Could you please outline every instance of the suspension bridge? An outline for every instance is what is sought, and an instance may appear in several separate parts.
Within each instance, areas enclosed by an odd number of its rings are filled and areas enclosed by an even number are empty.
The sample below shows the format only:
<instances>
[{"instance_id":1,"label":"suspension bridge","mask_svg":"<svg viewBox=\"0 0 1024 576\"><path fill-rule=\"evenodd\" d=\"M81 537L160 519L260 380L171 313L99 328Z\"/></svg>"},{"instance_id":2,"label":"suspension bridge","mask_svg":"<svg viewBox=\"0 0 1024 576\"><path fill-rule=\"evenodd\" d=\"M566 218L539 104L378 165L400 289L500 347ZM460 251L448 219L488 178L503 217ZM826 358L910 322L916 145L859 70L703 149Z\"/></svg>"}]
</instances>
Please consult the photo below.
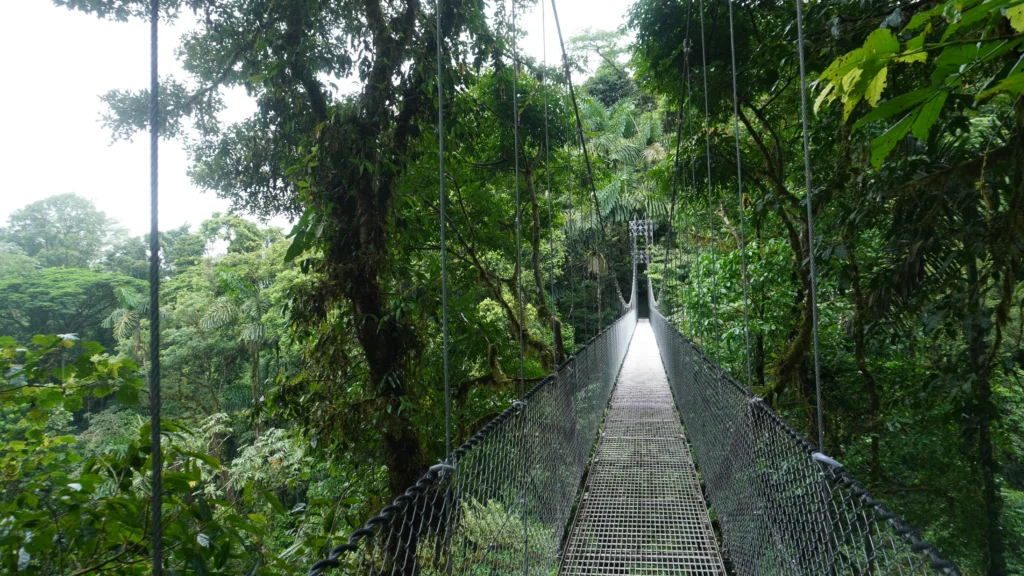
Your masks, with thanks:
<instances>
[{"instance_id":1,"label":"suspension bridge","mask_svg":"<svg viewBox=\"0 0 1024 576\"><path fill-rule=\"evenodd\" d=\"M665 319L648 284L649 318L639 318L635 274L633 296L621 317L457 449L309 570L314 576L334 567L351 574L490 574L639 575L812 574L833 575L906 574L959 574L958 569L831 459L732 378Z\"/></svg>"},{"instance_id":2,"label":"suspension bridge","mask_svg":"<svg viewBox=\"0 0 1024 576\"><path fill-rule=\"evenodd\" d=\"M632 288L629 303L620 297L621 316L428 471L418 481L310 567L309 574L426 575L726 575L804 575L959 574L958 569L852 477L840 463L821 452L822 436L816 444L803 436L674 327L660 308L655 288L639 267L652 262L650 224L641 221L630 227L634 238ZM152 150L151 349L159 352L157 187L158 87L156 61L157 0L151 0L153 51L150 120ZM444 109L439 110L440 205L446 405L449 401L445 224ZM808 220L808 245L813 245L812 186L808 144L801 0L797 2ZM160 421L159 354L150 365L154 495L160 492ZM562 42L563 64L590 186L596 196L571 73ZM518 144L516 148L516 214L517 270L522 269ZM161 572L160 509L154 505L154 574ZM679 166L683 105L679 108L675 179L687 173ZM443 107L442 48L438 42L438 100ZM700 52L704 58L703 2L698 0ZM519 143L517 90L513 73L513 122ZM738 120L736 126L739 197L743 198ZM690 29L694 0L688 0L686 54L691 52ZM815 315L814 351L817 391L821 391ZM686 108L691 110L690 69L686 69ZM735 45L732 41L733 103L736 99ZM707 63L703 61L705 121L707 117ZM517 292L519 325L523 324L522 286ZM743 256L744 310L747 304L746 260ZM521 383L524 341L519 333ZM690 191L698 193L694 164ZM450 449L450 415L446 413L447 443ZM673 212L679 188L673 181ZM813 303L814 257L810 257ZM545 91L545 135L547 131L547 95ZM511 23L515 39L515 4ZM513 39L513 61L519 60Z\"/></svg>"}]
</instances>

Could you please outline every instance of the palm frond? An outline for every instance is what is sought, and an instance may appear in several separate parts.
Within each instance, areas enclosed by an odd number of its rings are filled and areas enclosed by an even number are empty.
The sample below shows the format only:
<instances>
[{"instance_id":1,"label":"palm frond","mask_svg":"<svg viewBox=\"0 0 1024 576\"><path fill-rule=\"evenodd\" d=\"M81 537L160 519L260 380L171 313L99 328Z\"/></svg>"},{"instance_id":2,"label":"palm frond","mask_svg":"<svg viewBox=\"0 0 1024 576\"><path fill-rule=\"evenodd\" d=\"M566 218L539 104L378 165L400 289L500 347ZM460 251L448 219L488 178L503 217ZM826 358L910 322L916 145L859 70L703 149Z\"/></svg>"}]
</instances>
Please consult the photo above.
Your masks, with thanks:
<instances>
[{"instance_id":1,"label":"palm frond","mask_svg":"<svg viewBox=\"0 0 1024 576\"><path fill-rule=\"evenodd\" d=\"M203 317L200 323L204 329L216 329L224 326L236 320L239 316L239 308L229 299L225 297L217 300L214 304Z\"/></svg>"}]
</instances>

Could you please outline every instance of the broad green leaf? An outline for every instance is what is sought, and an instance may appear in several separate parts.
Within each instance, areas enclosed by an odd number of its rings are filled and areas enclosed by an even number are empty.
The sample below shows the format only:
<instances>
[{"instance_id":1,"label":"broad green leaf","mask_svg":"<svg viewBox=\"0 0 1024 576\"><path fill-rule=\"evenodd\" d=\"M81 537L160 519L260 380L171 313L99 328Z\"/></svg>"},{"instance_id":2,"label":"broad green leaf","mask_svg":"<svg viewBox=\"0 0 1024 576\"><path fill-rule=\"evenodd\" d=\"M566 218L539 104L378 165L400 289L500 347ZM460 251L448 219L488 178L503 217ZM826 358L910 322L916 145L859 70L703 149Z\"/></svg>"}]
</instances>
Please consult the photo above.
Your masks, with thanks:
<instances>
[{"instance_id":1,"label":"broad green leaf","mask_svg":"<svg viewBox=\"0 0 1024 576\"><path fill-rule=\"evenodd\" d=\"M307 248L306 236L306 232L302 230L298 230L294 232L294 237L284 257L284 262L290 262L292 261Z\"/></svg>"},{"instance_id":2,"label":"broad green leaf","mask_svg":"<svg viewBox=\"0 0 1024 576\"><path fill-rule=\"evenodd\" d=\"M77 412L83 408L83 401L81 397L73 395L64 397L64 409L71 413Z\"/></svg>"},{"instance_id":3,"label":"broad green leaf","mask_svg":"<svg viewBox=\"0 0 1024 576\"><path fill-rule=\"evenodd\" d=\"M220 462L214 457L208 454L201 452L184 451L180 454L184 456L200 460L215 470L219 470L221 466Z\"/></svg>"},{"instance_id":4,"label":"broad green leaf","mask_svg":"<svg viewBox=\"0 0 1024 576\"><path fill-rule=\"evenodd\" d=\"M39 502L39 498L31 492L23 492L16 497L15 502L19 507L26 508L35 508Z\"/></svg>"},{"instance_id":5,"label":"broad green leaf","mask_svg":"<svg viewBox=\"0 0 1024 576\"><path fill-rule=\"evenodd\" d=\"M279 500L275 494L269 490L262 490L261 494L276 512L282 515L286 515L286 511Z\"/></svg>"},{"instance_id":6,"label":"broad green leaf","mask_svg":"<svg viewBox=\"0 0 1024 576\"><path fill-rule=\"evenodd\" d=\"M863 48L858 48L835 59L822 74L821 78L826 79L834 83L838 84L842 78L852 70L860 65L863 59L865 53Z\"/></svg>"},{"instance_id":7,"label":"broad green leaf","mask_svg":"<svg viewBox=\"0 0 1024 576\"><path fill-rule=\"evenodd\" d=\"M1024 94L1024 71L1009 75L993 87L979 94L976 98L978 100L985 100L1002 93L1015 94Z\"/></svg>"},{"instance_id":8,"label":"broad green leaf","mask_svg":"<svg viewBox=\"0 0 1024 576\"><path fill-rule=\"evenodd\" d=\"M1007 0L996 0L992 2L986 2L978 6L976 6L962 13L959 20L949 25L940 40L945 41L951 37L962 28L966 28L983 20L994 10L998 8L1000 4L1005 4Z\"/></svg>"},{"instance_id":9,"label":"broad green leaf","mask_svg":"<svg viewBox=\"0 0 1024 576\"><path fill-rule=\"evenodd\" d=\"M865 97L872 108L877 107L878 103L887 84L887 67L883 67L868 83L865 92Z\"/></svg>"},{"instance_id":10,"label":"broad green leaf","mask_svg":"<svg viewBox=\"0 0 1024 576\"><path fill-rule=\"evenodd\" d=\"M1024 32L1024 3L1021 3L1005 10L1005 15L1010 21L1011 26L1018 32Z\"/></svg>"},{"instance_id":11,"label":"broad green leaf","mask_svg":"<svg viewBox=\"0 0 1024 576\"><path fill-rule=\"evenodd\" d=\"M927 31L921 34L912 38L906 42L906 49L896 61L905 63L927 62L927 54L923 48Z\"/></svg>"},{"instance_id":12,"label":"broad green leaf","mask_svg":"<svg viewBox=\"0 0 1024 576\"><path fill-rule=\"evenodd\" d=\"M943 84L950 74L959 73L963 65L971 62L977 59L979 54L978 45L973 44L958 44L945 47L936 58L934 62L935 68L932 74L932 84Z\"/></svg>"},{"instance_id":13,"label":"broad green leaf","mask_svg":"<svg viewBox=\"0 0 1024 576\"><path fill-rule=\"evenodd\" d=\"M842 87L845 92L849 92L853 91L860 79L864 71L862 68L852 68L843 78L841 84Z\"/></svg>"},{"instance_id":14,"label":"broad green leaf","mask_svg":"<svg viewBox=\"0 0 1024 576\"><path fill-rule=\"evenodd\" d=\"M929 133L931 127L938 118L942 108L949 94L947 91L941 91L935 97L923 104L912 127L912 132L916 138L923 142L927 142Z\"/></svg>"},{"instance_id":15,"label":"broad green leaf","mask_svg":"<svg viewBox=\"0 0 1024 576\"><path fill-rule=\"evenodd\" d=\"M885 119L907 111L922 102L926 100L937 92L939 88L933 87L921 89L889 99L867 114L854 124L852 129L855 131L870 123Z\"/></svg>"},{"instance_id":16,"label":"broad green leaf","mask_svg":"<svg viewBox=\"0 0 1024 576\"><path fill-rule=\"evenodd\" d=\"M124 406L134 406L139 404L139 393L137 389L131 386L121 385L115 394L115 399Z\"/></svg>"},{"instance_id":17,"label":"broad green leaf","mask_svg":"<svg viewBox=\"0 0 1024 576\"><path fill-rule=\"evenodd\" d=\"M905 137L910 130L917 115L917 110L907 115L883 134L871 141L871 160L872 166L876 169L880 168L882 163L899 141Z\"/></svg>"},{"instance_id":18,"label":"broad green leaf","mask_svg":"<svg viewBox=\"0 0 1024 576\"><path fill-rule=\"evenodd\" d=\"M931 19L939 15L941 15L945 7L945 4L941 3L933 9L915 14L911 19L907 26L901 32L910 32L919 29L929 23Z\"/></svg>"},{"instance_id":19,"label":"broad green leaf","mask_svg":"<svg viewBox=\"0 0 1024 576\"><path fill-rule=\"evenodd\" d=\"M862 98L861 94L852 94L844 97L844 103L843 122L845 123Z\"/></svg>"},{"instance_id":20,"label":"broad green leaf","mask_svg":"<svg viewBox=\"0 0 1024 576\"><path fill-rule=\"evenodd\" d=\"M885 56L897 53L899 50L899 42L895 35L888 29L879 28L869 34L864 43L863 48L868 54L872 54L884 57Z\"/></svg>"},{"instance_id":21,"label":"broad green leaf","mask_svg":"<svg viewBox=\"0 0 1024 576\"><path fill-rule=\"evenodd\" d=\"M816 116L819 112L819 109L822 103L826 101L831 102L835 97L833 93L834 91L835 85L829 82L822 90L816 99L813 110Z\"/></svg>"}]
</instances>

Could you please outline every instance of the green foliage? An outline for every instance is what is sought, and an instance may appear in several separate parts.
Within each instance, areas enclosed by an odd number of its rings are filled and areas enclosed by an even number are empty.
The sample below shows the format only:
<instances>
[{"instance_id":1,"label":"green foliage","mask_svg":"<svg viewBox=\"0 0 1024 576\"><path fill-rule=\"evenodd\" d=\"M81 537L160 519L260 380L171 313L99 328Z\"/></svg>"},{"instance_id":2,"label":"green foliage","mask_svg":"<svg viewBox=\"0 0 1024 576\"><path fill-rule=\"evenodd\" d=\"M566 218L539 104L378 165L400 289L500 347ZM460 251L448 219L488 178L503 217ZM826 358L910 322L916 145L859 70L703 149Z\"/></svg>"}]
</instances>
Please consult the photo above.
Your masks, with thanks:
<instances>
[{"instance_id":1,"label":"green foliage","mask_svg":"<svg viewBox=\"0 0 1024 576\"><path fill-rule=\"evenodd\" d=\"M14 211L10 215L7 228L0 230L0 240L18 245L26 255L35 259L42 267L74 267L85 268L98 260L102 251L106 247L110 231L110 222L103 212L97 211L93 203L79 196L68 193L49 197Z\"/></svg>"},{"instance_id":2,"label":"green foliage","mask_svg":"<svg viewBox=\"0 0 1024 576\"><path fill-rule=\"evenodd\" d=\"M808 260L813 252L816 262L826 452L834 456L961 567L965 574L1006 575L1020 566L1024 541L1018 522L1022 455L1018 442L1021 365L1019 327L1022 303L1024 176L1018 160L1024 153L1024 109L1015 89L1024 38L1017 22L1019 1L946 1L896 6L834 2L805 5L808 83L817 107L809 129L817 245L807 246L799 71L792 47L796 41L793 5L734 6L739 97L739 118L733 118L728 5L706 4L704 42L700 42L696 4L691 22L692 51L685 52L686 4L641 0L629 12L637 34L631 62L644 88L682 105L680 196L673 233L662 243L673 245L671 260L652 265L651 276L664 280L663 303L678 324L742 382L748 382L744 308L749 309L751 388L812 439L817 436ZM740 252L740 206L743 210L750 299L744 303ZM668 187L657 166L649 172L652 182ZM737 170L742 168L742 198L737 195ZM739 122L739 167L733 122ZM682 76L687 57L692 76Z\"/></svg>"},{"instance_id":3,"label":"green foliage","mask_svg":"<svg viewBox=\"0 0 1024 576\"><path fill-rule=\"evenodd\" d=\"M118 305L117 289L142 290L145 284L132 278L75 268L46 268L26 277L17 277L0 281L0 333L26 340L35 334L48 333L72 333L84 338L105 342L111 342L110 338L99 330L102 322Z\"/></svg>"},{"instance_id":4,"label":"green foliage","mask_svg":"<svg viewBox=\"0 0 1024 576\"><path fill-rule=\"evenodd\" d=\"M39 266L36 260L26 255L19 245L4 241L0 241L0 282L12 278L23 278L32 274L38 270Z\"/></svg>"},{"instance_id":5,"label":"green foliage","mask_svg":"<svg viewBox=\"0 0 1024 576\"><path fill-rule=\"evenodd\" d=\"M1014 97L1024 94L1024 54L1019 59L1015 55L1024 41L1024 10L1018 0L963 1L949 0L914 15L900 33L907 39L902 44L892 30L883 27L866 36L863 46L835 59L819 76L823 86L815 103L816 113L822 104L839 99L844 103L843 121L847 120L863 98L874 109L853 125L855 130L871 123L902 117L883 134L872 141L872 165L877 169L898 143L910 132L919 140L927 144L930 129L940 117L944 105L950 94L972 97L980 103L1001 95ZM879 102L887 85L888 67L912 66L930 63L930 76L910 83L924 86L890 99L880 106Z\"/></svg>"}]
</instances>

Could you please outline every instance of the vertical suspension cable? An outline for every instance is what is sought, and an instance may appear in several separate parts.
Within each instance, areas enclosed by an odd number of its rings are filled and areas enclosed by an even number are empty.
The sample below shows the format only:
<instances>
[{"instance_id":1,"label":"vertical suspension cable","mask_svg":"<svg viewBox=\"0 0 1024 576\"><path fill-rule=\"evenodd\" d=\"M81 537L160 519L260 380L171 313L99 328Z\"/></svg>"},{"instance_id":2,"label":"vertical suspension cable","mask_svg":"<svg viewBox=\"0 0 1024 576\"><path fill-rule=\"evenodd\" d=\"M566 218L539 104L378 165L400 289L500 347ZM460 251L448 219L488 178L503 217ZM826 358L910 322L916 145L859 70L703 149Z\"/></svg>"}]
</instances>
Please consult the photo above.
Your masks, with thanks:
<instances>
[{"instance_id":1,"label":"vertical suspension cable","mask_svg":"<svg viewBox=\"0 0 1024 576\"><path fill-rule=\"evenodd\" d=\"M684 60L683 76L680 83L679 108L676 150L677 172L680 179L681 197L679 201L679 209L682 221L680 226L682 246L678 252L676 263L676 267L679 272L680 280L680 289L682 292L683 283L681 278L690 250L687 238L688 218L685 201L687 187L686 172L686 166L680 162L681 144L683 137L683 115L684 107L688 107L689 103L685 101L686 87L686 65ZM689 316L690 312L682 298L681 292L679 303L682 309L684 322ZM688 108L686 114L689 119Z\"/></svg>"},{"instance_id":2,"label":"vertical suspension cable","mask_svg":"<svg viewBox=\"0 0 1024 576\"><path fill-rule=\"evenodd\" d=\"M512 88L515 171L516 215L516 246L517 254L516 271L516 285L518 314L519 366L519 398L525 397L524 356L524 327L522 280L521 213L521 203L519 179L519 121L517 80L518 72L517 34L516 23L516 7L515 0L510 0L511 8L511 30L513 55L512 62ZM523 464L521 490L523 537L523 570L524 576L529 575L529 546L526 469L526 459L520 454Z\"/></svg>"},{"instance_id":3,"label":"vertical suspension cable","mask_svg":"<svg viewBox=\"0 0 1024 576\"><path fill-rule=\"evenodd\" d=\"M739 203L741 266L743 289L743 305L745 332L745 348L748 391L752 386L752 369L750 351L750 333L748 303L748 282L745 235L745 225L741 151L739 132L739 121L738 117L739 109L737 72L734 27L733 6L733 0L729 0L730 49L731 53L734 109L734 131L736 147L737 175Z\"/></svg>"},{"instance_id":4,"label":"vertical suspension cable","mask_svg":"<svg viewBox=\"0 0 1024 576\"><path fill-rule=\"evenodd\" d=\"M546 8L542 1L541 5L542 13L542 86L543 92L544 126L545 169L546 177L546 192L548 208L549 240L549 269L551 302L550 317L552 336L552 349L553 367L557 368L559 360L557 352L558 346L556 328L557 307L555 285L555 276L553 238L553 216L551 194L551 176L549 130L547 69L546 64Z\"/></svg>"},{"instance_id":5,"label":"vertical suspension cable","mask_svg":"<svg viewBox=\"0 0 1024 576\"><path fill-rule=\"evenodd\" d=\"M162 457L161 444L160 347L159 289L160 281L160 249L158 201L159 95L158 62L158 42L159 0L150 0L151 62L151 81L149 105L150 151L150 201L151 205L149 279L149 308L148 312L150 327L149 349L150 353L149 378L152 478L151 482L152 534L152 576L161 576L163 572L162 555Z\"/></svg>"},{"instance_id":6,"label":"vertical suspension cable","mask_svg":"<svg viewBox=\"0 0 1024 576\"><path fill-rule=\"evenodd\" d=\"M715 356L717 356L720 342L720 335L718 319L716 265L712 188L710 153L710 124L706 48L704 25L704 7L703 0L699 0L701 41L705 116L705 130L707 177L708 209L709 219L709 241L711 261L711 277L712 323L715 334L714 345Z\"/></svg>"},{"instance_id":7,"label":"vertical suspension cable","mask_svg":"<svg viewBox=\"0 0 1024 576\"><path fill-rule=\"evenodd\" d=\"M443 78L442 45L441 0L436 0L436 37L438 116L439 200L440 222L440 237L442 297L442 344L445 414L445 455L451 453L451 412L449 360L449 325L448 310L446 236L446 212L444 138Z\"/></svg>"},{"instance_id":8,"label":"vertical suspension cable","mask_svg":"<svg viewBox=\"0 0 1024 576\"><path fill-rule=\"evenodd\" d=\"M679 108L677 112L677 121L675 155L673 167L672 193L668 223L669 227L669 231L668 235L669 239L663 269L661 283L656 300L660 302L662 298L667 279L669 264L671 261L671 249L674 242L673 232L674 216L677 201L680 166L679 157L682 132L682 123L683 105L682 96L683 82L681 79L680 90Z\"/></svg>"},{"instance_id":9,"label":"vertical suspension cable","mask_svg":"<svg viewBox=\"0 0 1024 576\"><path fill-rule=\"evenodd\" d=\"M686 83L687 118L687 137L690 147L689 157L690 161L690 188L694 198L694 220L693 225L695 258L691 258L691 266L690 275L694 278L691 282L696 292L697 313L698 327L702 340L706 340L704 320L703 303L701 296L701 288L697 272L700 265L700 245L697 228L699 222L697 210L699 206L697 199L696 151L693 135L693 121L692 86L691 80L692 72L690 61L693 44L691 36L692 10L693 0L688 0L684 56L684 75Z\"/></svg>"},{"instance_id":10,"label":"vertical suspension cable","mask_svg":"<svg viewBox=\"0 0 1024 576\"><path fill-rule=\"evenodd\" d=\"M572 82L571 73L560 26L555 0L551 0L551 4L559 39L562 55L563 68L564 68L571 98L574 110L578 134L586 165L591 190L595 207L598 205L598 201L592 168L590 161L585 139L577 100L573 83ZM604 236L604 224L602 215L601 216L599 209L596 214L597 220L600 225L600 232L603 239Z\"/></svg>"},{"instance_id":11,"label":"vertical suspension cable","mask_svg":"<svg viewBox=\"0 0 1024 576\"><path fill-rule=\"evenodd\" d=\"M802 136L803 140L805 181L806 188L808 257L811 288L813 354L814 358L818 433L818 449L824 453L824 430L823 399L819 350L818 309L816 283L816 274L814 240L814 223L811 163L809 149L809 137L807 103L806 70L804 44L802 0L796 0L799 65L801 93Z\"/></svg>"},{"instance_id":12,"label":"vertical suspension cable","mask_svg":"<svg viewBox=\"0 0 1024 576\"><path fill-rule=\"evenodd\" d=\"M515 0L511 0L511 28L513 57L512 62L512 86L514 149L514 172L516 207L515 217L516 233L516 272L516 281L519 358L519 395L523 396L525 392L524 363L523 308L522 279L521 218L521 199L519 179L519 117L517 91L518 62L516 29Z\"/></svg>"},{"instance_id":13,"label":"vertical suspension cable","mask_svg":"<svg viewBox=\"0 0 1024 576\"><path fill-rule=\"evenodd\" d=\"M573 329L573 342L575 350L577 320L575 302L575 287L573 265L572 251L569 246L569 239L577 240L575 239L576 228L574 222L574 212L572 192L572 146L574 138L571 128L571 119L567 119L567 123L569 128L567 132L571 139L567 139L567 167L566 172L567 176L568 214L566 249L568 257L569 275L570 308L569 316Z\"/></svg>"}]
</instances>

